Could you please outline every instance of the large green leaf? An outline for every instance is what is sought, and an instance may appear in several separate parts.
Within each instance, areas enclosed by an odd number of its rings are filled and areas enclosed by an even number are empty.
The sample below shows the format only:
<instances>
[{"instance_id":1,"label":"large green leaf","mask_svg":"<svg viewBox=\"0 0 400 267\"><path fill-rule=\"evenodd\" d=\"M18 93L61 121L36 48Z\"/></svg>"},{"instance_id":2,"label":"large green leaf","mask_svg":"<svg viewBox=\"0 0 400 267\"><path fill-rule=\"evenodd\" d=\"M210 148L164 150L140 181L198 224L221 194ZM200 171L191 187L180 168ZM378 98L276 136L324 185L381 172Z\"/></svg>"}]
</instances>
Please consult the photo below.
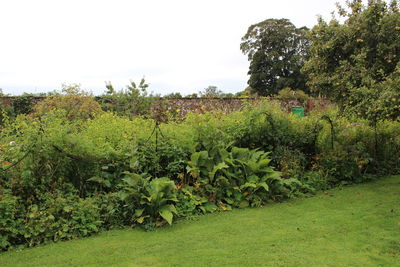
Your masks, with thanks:
<instances>
[{"instance_id":1,"label":"large green leaf","mask_svg":"<svg viewBox=\"0 0 400 267\"><path fill-rule=\"evenodd\" d=\"M222 161L224 161L229 158L229 152L225 149L224 148L220 148L219 151L220 156Z\"/></svg>"},{"instance_id":2,"label":"large green leaf","mask_svg":"<svg viewBox=\"0 0 400 267\"><path fill-rule=\"evenodd\" d=\"M251 188L255 188L258 186L256 184L247 182L248 183L243 184L245 185L240 186L240 189Z\"/></svg>"},{"instance_id":3,"label":"large green leaf","mask_svg":"<svg viewBox=\"0 0 400 267\"><path fill-rule=\"evenodd\" d=\"M258 186L259 187L266 189L264 190L268 192L269 191L269 187L268 184L267 184L264 182L261 183L259 183Z\"/></svg>"},{"instance_id":4,"label":"large green leaf","mask_svg":"<svg viewBox=\"0 0 400 267\"><path fill-rule=\"evenodd\" d=\"M271 161L271 159L266 158L259 160L260 169L262 167L264 167L268 166Z\"/></svg>"},{"instance_id":5,"label":"large green leaf","mask_svg":"<svg viewBox=\"0 0 400 267\"><path fill-rule=\"evenodd\" d=\"M258 161L259 159L263 159L262 158L265 153L264 151L251 150L250 153L251 154L250 158L255 161Z\"/></svg>"},{"instance_id":6,"label":"large green leaf","mask_svg":"<svg viewBox=\"0 0 400 267\"><path fill-rule=\"evenodd\" d=\"M254 175L250 175L247 179L247 182L256 184L257 183L261 180L260 179L257 175L252 174Z\"/></svg>"},{"instance_id":7,"label":"large green leaf","mask_svg":"<svg viewBox=\"0 0 400 267\"><path fill-rule=\"evenodd\" d=\"M172 223L173 217L173 213L177 213L174 205L165 205L160 207L159 212L160 216L164 219L171 225Z\"/></svg>"},{"instance_id":8,"label":"large green leaf","mask_svg":"<svg viewBox=\"0 0 400 267\"><path fill-rule=\"evenodd\" d=\"M191 156L191 161L189 163L191 164L189 165L198 166L199 159L201 154L199 153L201 152L194 152Z\"/></svg>"},{"instance_id":9,"label":"large green leaf","mask_svg":"<svg viewBox=\"0 0 400 267\"><path fill-rule=\"evenodd\" d=\"M204 213L213 212L216 210L217 210L218 207L214 204L210 202L208 202L203 205L199 207Z\"/></svg>"},{"instance_id":10,"label":"large green leaf","mask_svg":"<svg viewBox=\"0 0 400 267\"><path fill-rule=\"evenodd\" d=\"M281 172L276 171L272 171L274 172L268 173L262 177L262 180L266 181L267 180L277 180L281 179Z\"/></svg>"},{"instance_id":11,"label":"large green leaf","mask_svg":"<svg viewBox=\"0 0 400 267\"><path fill-rule=\"evenodd\" d=\"M149 196L148 197L149 201L153 202L157 202L171 200L175 199L175 185L173 181L166 177L162 177L164 178L156 178L152 180L146 188L147 191Z\"/></svg>"},{"instance_id":12,"label":"large green leaf","mask_svg":"<svg viewBox=\"0 0 400 267\"><path fill-rule=\"evenodd\" d=\"M140 217L143 213L144 209L136 209L135 212L135 216Z\"/></svg>"},{"instance_id":13,"label":"large green leaf","mask_svg":"<svg viewBox=\"0 0 400 267\"><path fill-rule=\"evenodd\" d=\"M257 162L251 161L249 161L244 163L246 164L244 165L248 166L248 167L252 173L256 173L258 171L259 165Z\"/></svg>"},{"instance_id":14,"label":"large green leaf","mask_svg":"<svg viewBox=\"0 0 400 267\"><path fill-rule=\"evenodd\" d=\"M214 167L210 173L209 172L209 177L210 181L213 181L215 176L216 172L223 169L229 168L229 167L226 163L222 162L220 163L215 166Z\"/></svg>"}]
</instances>

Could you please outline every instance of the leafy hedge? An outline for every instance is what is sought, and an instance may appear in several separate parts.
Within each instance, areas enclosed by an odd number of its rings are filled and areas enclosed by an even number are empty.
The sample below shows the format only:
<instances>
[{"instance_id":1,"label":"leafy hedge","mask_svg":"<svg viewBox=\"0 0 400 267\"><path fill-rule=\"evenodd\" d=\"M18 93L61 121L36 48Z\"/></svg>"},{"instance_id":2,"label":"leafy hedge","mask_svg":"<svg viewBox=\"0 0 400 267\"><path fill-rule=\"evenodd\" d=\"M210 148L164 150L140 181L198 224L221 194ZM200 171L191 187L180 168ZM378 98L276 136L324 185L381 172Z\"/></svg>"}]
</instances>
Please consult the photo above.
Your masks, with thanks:
<instances>
[{"instance_id":1,"label":"leafy hedge","mask_svg":"<svg viewBox=\"0 0 400 267\"><path fill-rule=\"evenodd\" d=\"M39 114L21 115L14 120L4 119L0 134L0 249L5 250L15 246L32 246L46 242L69 239L91 235L103 229L129 225L141 225L147 229L171 223L176 219L219 210L258 206L347 183L361 182L377 174L399 173L400 159L400 128L397 122L383 121L374 126L369 125L367 121L339 117L334 109L322 114L313 114L301 119L281 111L278 107L267 102L258 106L227 114L212 112L201 114L190 114L184 121L158 125L150 119L121 117L108 112L97 111L88 116L70 113L61 105Z\"/></svg>"}]
</instances>

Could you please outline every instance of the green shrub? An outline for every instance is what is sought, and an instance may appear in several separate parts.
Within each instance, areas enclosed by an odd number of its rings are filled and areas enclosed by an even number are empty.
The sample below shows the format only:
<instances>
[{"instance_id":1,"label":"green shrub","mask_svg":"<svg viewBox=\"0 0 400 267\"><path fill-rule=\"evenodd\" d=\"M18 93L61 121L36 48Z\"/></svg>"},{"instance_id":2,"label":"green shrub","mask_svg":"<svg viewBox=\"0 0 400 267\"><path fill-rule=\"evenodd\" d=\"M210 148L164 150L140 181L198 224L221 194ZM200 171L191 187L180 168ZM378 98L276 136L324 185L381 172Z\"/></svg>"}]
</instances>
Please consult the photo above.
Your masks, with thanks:
<instances>
[{"instance_id":1,"label":"green shrub","mask_svg":"<svg viewBox=\"0 0 400 267\"><path fill-rule=\"evenodd\" d=\"M44 203L40 205L35 204L28 207L25 219L23 237L28 245L31 246L51 241L65 240L70 239L87 236L98 232L101 225L99 209L95 202L91 199L81 199L76 196L67 197L53 196L48 195Z\"/></svg>"},{"instance_id":2,"label":"green shrub","mask_svg":"<svg viewBox=\"0 0 400 267\"><path fill-rule=\"evenodd\" d=\"M298 178L301 183L302 183L303 187L303 192L306 193L314 193L320 190L326 190L332 188L333 183L332 181L332 177L331 177L322 171L306 171Z\"/></svg>"},{"instance_id":3,"label":"green shrub","mask_svg":"<svg viewBox=\"0 0 400 267\"><path fill-rule=\"evenodd\" d=\"M6 249L11 246L15 245L18 241L19 235L24 232L22 227L23 221L20 216L22 212L20 205L19 206L17 197L11 195L9 190L3 190L2 191L0 187L0 251Z\"/></svg>"},{"instance_id":4,"label":"green shrub","mask_svg":"<svg viewBox=\"0 0 400 267\"><path fill-rule=\"evenodd\" d=\"M198 191L194 187L186 184L181 188L179 190L177 196L178 201L176 205L177 215L179 217L190 217L196 215L215 211L218 207L211 203L210 203L207 198L203 196L197 195L195 191Z\"/></svg>"},{"instance_id":5,"label":"green shrub","mask_svg":"<svg viewBox=\"0 0 400 267\"><path fill-rule=\"evenodd\" d=\"M123 188L119 193L120 198L124 202L126 210L125 217L131 223L135 223L142 224L147 227L159 226L167 222L168 224L172 224L173 217L177 212L174 203L178 201L176 197L176 188L174 182L165 177L151 179L151 177L144 177L140 175L131 173L126 173L126 176L123 180Z\"/></svg>"},{"instance_id":6,"label":"green shrub","mask_svg":"<svg viewBox=\"0 0 400 267\"><path fill-rule=\"evenodd\" d=\"M307 166L308 161L306 155L300 151L296 149L292 149L288 147L284 146L278 146L274 152L274 159L276 162L279 169L282 173L282 177L287 178L294 177L298 178L305 170Z\"/></svg>"},{"instance_id":7,"label":"green shrub","mask_svg":"<svg viewBox=\"0 0 400 267\"><path fill-rule=\"evenodd\" d=\"M355 122L342 118L335 120L334 131L334 138L333 149L331 146L330 141L332 134L329 126L326 126L318 138L318 148L320 152L316 157L318 168L324 171L338 182L361 182L370 175L394 173L398 170L399 156L399 136L398 122L391 122L387 121L378 123L376 127L370 125L368 121L357 119Z\"/></svg>"},{"instance_id":8,"label":"green shrub","mask_svg":"<svg viewBox=\"0 0 400 267\"><path fill-rule=\"evenodd\" d=\"M101 193L93 197L96 202L98 207L99 207L100 221L102 221L102 228L109 229L118 228L124 226L124 210L123 203L120 198L118 192L105 193L107 194Z\"/></svg>"},{"instance_id":9,"label":"green shrub","mask_svg":"<svg viewBox=\"0 0 400 267\"><path fill-rule=\"evenodd\" d=\"M270 160L267 153L260 151L234 147L228 149L216 147L209 151L202 151L193 153L189 162L187 169L192 178L192 183L198 194L207 197L209 201L216 204L222 209L230 209L231 206L236 207L259 206L272 199L280 199L292 196L294 191L292 186L300 182L295 179L281 179L279 172L275 171L269 166Z\"/></svg>"},{"instance_id":10,"label":"green shrub","mask_svg":"<svg viewBox=\"0 0 400 267\"><path fill-rule=\"evenodd\" d=\"M188 158L188 152L174 142L164 138L159 140L158 140L157 144L151 142L142 143L138 143L138 147L136 157L138 161L138 168L135 170L140 173L145 173L149 175L167 177L171 179L178 180L178 177L182 177L184 175L186 163L186 159Z\"/></svg>"},{"instance_id":11,"label":"green shrub","mask_svg":"<svg viewBox=\"0 0 400 267\"><path fill-rule=\"evenodd\" d=\"M121 182L122 172L129 170L131 158L135 147L134 126L128 119L120 118L108 113L99 114L93 120L69 120L65 118L63 110L54 110L39 118L19 117L8 129L9 134L3 137L1 148L5 153L0 153L0 164L20 162L8 172L10 177L21 177L12 184L14 191L24 192L24 199L35 199L50 188L61 187L65 184L72 184L81 197L89 195L99 190L112 191ZM20 133L16 136L14 132ZM19 162L20 158L24 160Z\"/></svg>"}]
</instances>

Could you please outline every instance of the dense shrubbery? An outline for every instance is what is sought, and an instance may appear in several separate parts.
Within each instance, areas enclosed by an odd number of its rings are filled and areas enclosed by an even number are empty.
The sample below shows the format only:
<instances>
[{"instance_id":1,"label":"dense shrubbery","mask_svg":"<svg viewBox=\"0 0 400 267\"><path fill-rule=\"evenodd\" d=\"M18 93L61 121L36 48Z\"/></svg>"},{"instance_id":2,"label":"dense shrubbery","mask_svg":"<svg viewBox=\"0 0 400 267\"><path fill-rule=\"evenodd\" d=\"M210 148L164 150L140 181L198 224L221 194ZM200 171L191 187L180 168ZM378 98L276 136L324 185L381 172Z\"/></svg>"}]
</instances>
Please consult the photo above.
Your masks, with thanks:
<instances>
[{"instance_id":1,"label":"dense shrubbery","mask_svg":"<svg viewBox=\"0 0 400 267\"><path fill-rule=\"evenodd\" d=\"M382 121L373 127L367 121L340 118L334 110L324 114L313 114L301 119L281 111L278 106L266 103L226 115L220 113L190 114L184 121L157 125L153 120L137 117L130 119L98 110L89 116L80 116L80 105L86 101L84 97L64 98L60 96L57 104L43 102L34 110L47 110L34 115L20 115L14 120L3 119L0 136L0 250L19 245L33 246L41 243L86 236L104 229L127 225L143 225L146 229L172 222L174 218L188 217L199 214L238 207L257 206L345 183L361 182L375 174L398 173L400 164L400 129L397 122ZM63 99L76 101L77 112L73 113L62 105Z\"/></svg>"}]
</instances>

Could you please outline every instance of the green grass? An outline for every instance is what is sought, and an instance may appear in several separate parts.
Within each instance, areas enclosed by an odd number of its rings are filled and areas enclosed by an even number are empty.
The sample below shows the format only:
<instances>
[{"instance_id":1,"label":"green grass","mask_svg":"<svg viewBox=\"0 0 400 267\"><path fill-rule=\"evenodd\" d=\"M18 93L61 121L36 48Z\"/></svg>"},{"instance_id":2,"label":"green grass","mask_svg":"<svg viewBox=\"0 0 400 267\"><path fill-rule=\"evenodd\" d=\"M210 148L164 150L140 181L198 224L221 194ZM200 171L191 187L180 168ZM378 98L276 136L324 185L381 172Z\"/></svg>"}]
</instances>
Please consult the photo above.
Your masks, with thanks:
<instances>
[{"instance_id":1,"label":"green grass","mask_svg":"<svg viewBox=\"0 0 400 267\"><path fill-rule=\"evenodd\" d=\"M307 199L297 199L278 204L272 204L262 208L237 210L198 217L195 221L180 221L170 227L164 227L148 233L138 229L115 230L103 233L90 238L53 244L30 249L0 253L0 266L178 266L396 266L400 266L400 175L365 184L335 189Z\"/></svg>"}]
</instances>

